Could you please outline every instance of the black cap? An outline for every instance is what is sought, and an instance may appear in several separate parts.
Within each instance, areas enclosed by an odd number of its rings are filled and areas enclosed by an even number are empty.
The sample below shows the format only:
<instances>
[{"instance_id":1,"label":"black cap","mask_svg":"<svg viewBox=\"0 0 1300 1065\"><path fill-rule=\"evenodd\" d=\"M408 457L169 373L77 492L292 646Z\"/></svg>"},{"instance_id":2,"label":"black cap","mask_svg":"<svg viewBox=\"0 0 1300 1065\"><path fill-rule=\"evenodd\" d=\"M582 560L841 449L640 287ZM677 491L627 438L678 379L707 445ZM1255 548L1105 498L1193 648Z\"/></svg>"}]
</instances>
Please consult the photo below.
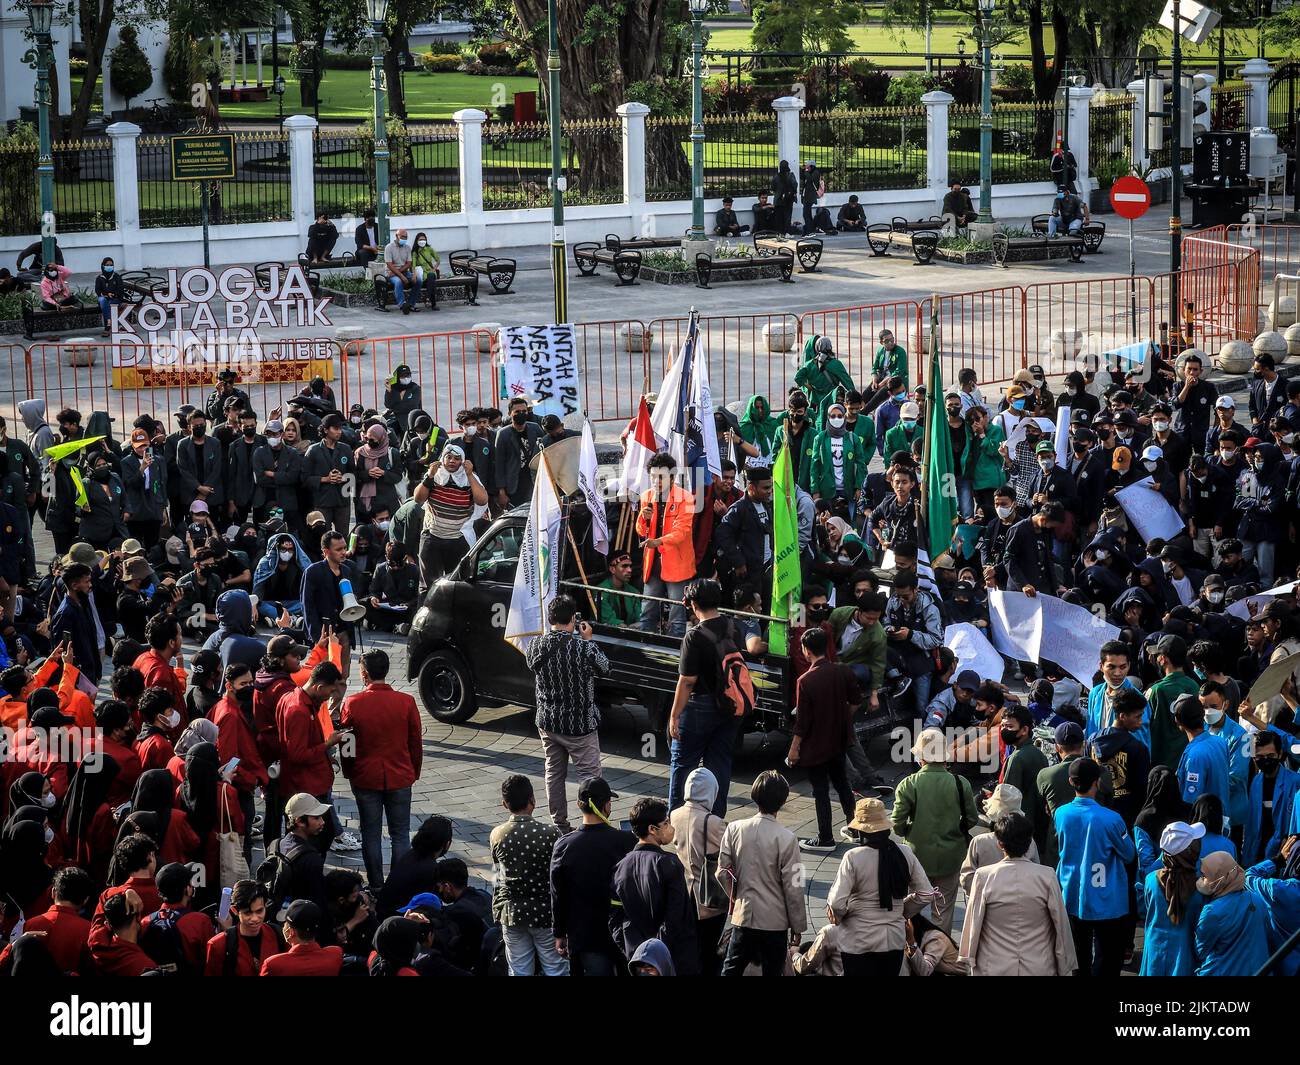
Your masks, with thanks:
<instances>
[{"instance_id":1,"label":"black cap","mask_svg":"<svg viewBox=\"0 0 1300 1065\"><path fill-rule=\"evenodd\" d=\"M1116 424L1128 427L1135 428L1140 424L1138 416L1130 408L1120 412L1116 416Z\"/></svg>"},{"instance_id":2,"label":"black cap","mask_svg":"<svg viewBox=\"0 0 1300 1065\"><path fill-rule=\"evenodd\" d=\"M1081 757L1069 763L1068 775L1070 783L1077 791L1086 791L1099 781L1101 776L1101 769L1097 762L1087 757Z\"/></svg>"},{"instance_id":3,"label":"black cap","mask_svg":"<svg viewBox=\"0 0 1300 1065\"><path fill-rule=\"evenodd\" d=\"M1078 408L1071 411L1071 424L1089 425L1092 420L1090 412L1084 408Z\"/></svg>"},{"instance_id":4,"label":"black cap","mask_svg":"<svg viewBox=\"0 0 1300 1065\"><path fill-rule=\"evenodd\" d=\"M161 897L168 901L177 901L183 898L185 887L193 880L194 872L185 864L173 862L164 866L155 873L155 883Z\"/></svg>"},{"instance_id":5,"label":"black cap","mask_svg":"<svg viewBox=\"0 0 1300 1065\"><path fill-rule=\"evenodd\" d=\"M293 927L296 931L305 935L313 935L320 926L323 916L321 908L314 902L304 899L299 899L291 903L286 914L286 922Z\"/></svg>"},{"instance_id":6,"label":"black cap","mask_svg":"<svg viewBox=\"0 0 1300 1065\"><path fill-rule=\"evenodd\" d=\"M1155 653L1180 656L1186 654L1187 646L1184 639L1176 635L1166 634L1160 638L1155 647Z\"/></svg>"},{"instance_id":7,"label":"black cap","mask_svg":"<svg viewBox=\"0 0 1300 1065\"><path fill-rule=\"evenodd\" d=\"M617 793L613 792L607 782L601 777L593 777L582 781L579 786L578 793L578 801L580 808L590 812L595 812L601 809L609 800L619 797Z\"/></svg>"},{"instance_id":8,"label":"black cap","mask_svg":"<svg viewBox=\"0 0 1300 1065\"><path fill-rule=\"evenodd\" d=\"M238 377L235 369L227 368L220 371L217 376L219 380L228 380L233 381Z\"/></svg>"},{"instance_id":9,"label":"black cap","mask_svg":"<svg viewBox=\"0 0 1300 1065\"><path fill-rule=\"evenodd\" d=\"M205 649L195 653L191 661L190 676L194 677L215 675L221 671L221 659L218 652Z\"/></svg>"},{"instance_id":10,"label":"black cap","mask_svg":"<svg viewBox=\"0 0 1300 1065\"><path fill-rule=\"evenodd\" d=\"M65 714L56 706L45 706L36 711L31 711L29 702L29 724L34 728L48 729L69 726L75 724L75 719Z\"/></svg>"}]
</instances>

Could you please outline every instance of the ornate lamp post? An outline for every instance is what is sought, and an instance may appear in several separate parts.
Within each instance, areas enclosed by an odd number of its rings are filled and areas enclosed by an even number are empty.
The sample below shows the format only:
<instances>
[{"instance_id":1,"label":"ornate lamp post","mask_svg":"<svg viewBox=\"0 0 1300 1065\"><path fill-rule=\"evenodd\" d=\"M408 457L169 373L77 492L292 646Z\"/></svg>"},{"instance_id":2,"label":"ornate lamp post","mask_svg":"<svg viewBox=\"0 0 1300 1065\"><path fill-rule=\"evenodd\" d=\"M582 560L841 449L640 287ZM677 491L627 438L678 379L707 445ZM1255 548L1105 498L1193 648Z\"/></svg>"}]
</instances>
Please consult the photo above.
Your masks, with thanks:
<instances>
[{"instance_id":1,"label":"ornate lamp post","mask_svg":"<svg viewBox=\"0 0 1300 1065\"><path fill-rule=\"evenodd\" d=\"M703 187L704 149L705 134L703 120L702 77L702 21L709 8L709 0L689 0L692 30L692 124L690 136L692 148L692 223L688 236L689 241L707 241L704 219Z\"/></svg>"},{"instance_id":2,"label":"ornate lamp post","mask_svg":"<svg viewBox=\"0 0 1300 1065\"><path fill-rule=\"evenodd\" d=\"M996 0L978 0L982 70L980 125L980 200L978 222L982 225L992 223L991 201L992 167L992 60L991 47L992 17Z\"/></svg>"},{"instance_id":3,"label":"ornate lamp post","mask_svg":"<svg viewBox=\"0 0 1300 1065\"><path fill-rule=\"evenodd\" d=\"M553 285L554 322L558 324L568 322L567 301L567 275L565 259L566 240L564 217L564 193L566 186L562 165L562 124L560 98L560 59L558 43L558 20L555 0L548 0L548 25L547 86L548 119L551 147L552 226L551 259Z\"/></svg>"},{"instance_id":4,"label":"ornate lamp post","mask_svg":"<svg viewBox=\"0 0 1300 1065\"><path fill-rule=\"evenodd\" d=\"M386 246L389 240L389 150L386 131L385 82L383 59L386 42L384 35L389 0L366 0L367 15L370 23L373 52L372 83L374 106L374 154L377 201L375 208L379 245Z\"/></svg>"},{"instance_id":5,"label":"ornate lamp post","mask_svg":"<svg viewBox=\"0 0 1300 1065\"><path fill-rule=\"evenodd\" d=\"M39 153L36 167L40 190L42 263L55 262L54 205L53 181L54 177L49 119L50 96L49 69L52 56L51 33L54 11L53 0L30 0L28 7L29 20L37 45L37 74L36 101L38 109Z\"/></svg>"}]
</instances>

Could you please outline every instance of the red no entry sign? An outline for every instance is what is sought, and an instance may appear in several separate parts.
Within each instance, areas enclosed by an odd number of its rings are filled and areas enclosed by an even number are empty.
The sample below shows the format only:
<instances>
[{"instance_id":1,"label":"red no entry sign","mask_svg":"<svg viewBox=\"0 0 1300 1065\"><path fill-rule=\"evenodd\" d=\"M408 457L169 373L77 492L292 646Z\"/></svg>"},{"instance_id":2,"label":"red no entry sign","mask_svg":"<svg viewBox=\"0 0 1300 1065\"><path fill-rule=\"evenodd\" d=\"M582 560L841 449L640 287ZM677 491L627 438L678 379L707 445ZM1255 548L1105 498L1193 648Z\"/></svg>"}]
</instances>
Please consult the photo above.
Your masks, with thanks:
<instances>
[{"instance_id":1,"label":"red no entry sign","mask_svg":"<svg viewBox=\"0 0 1300 1065\"><path fill-rule=\"evenodd\" d=\"M1115 211L1120 217L1130 220L1138 219L1147 212L1151 201L1150 191L1145 182L1134 176L1124 176L1115 181L1110 196L1111 203Z\"/></svg>"}]
</instances>

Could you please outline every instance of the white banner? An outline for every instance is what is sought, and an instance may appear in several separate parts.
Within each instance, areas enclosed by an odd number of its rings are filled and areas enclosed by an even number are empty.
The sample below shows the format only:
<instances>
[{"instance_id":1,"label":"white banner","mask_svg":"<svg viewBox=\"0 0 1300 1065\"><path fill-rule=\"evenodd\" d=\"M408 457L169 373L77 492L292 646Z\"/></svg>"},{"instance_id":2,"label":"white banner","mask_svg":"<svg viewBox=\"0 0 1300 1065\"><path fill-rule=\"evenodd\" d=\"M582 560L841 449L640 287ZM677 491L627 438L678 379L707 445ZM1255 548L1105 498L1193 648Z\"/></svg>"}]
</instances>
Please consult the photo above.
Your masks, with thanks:
<instances>
[{"instance_id":1,"label":"white banner","mask_svg":"<svg viewBox=\"0 0 1300 1065\"><path fill-rule=\"evenodd\" d=\"M522 539L504 638L522 653L526 652L529 642L546 631L546 611L558 587L561 528L561 507L544 449L535 479L529 514Z\"/></svg>"},{"instance_id":2,"label":"white banner","mask_svg":"<svg viewBox=\"0 0 1300 1065\"><path fill-rule=\"evenodd\" d=\"M1151 477L1146 478L1117 491L1114 497L1119 501L1131 523L1142 538L1148 542L1157 538L1167 540L1171 539L1185 531L1185 521L1154 486Z\"/></svg>"},{"instance_id":3,"label":"white banner","mask_svg":"<svg viewBox=\"0 0 1300 1065\"><path fill-rule=\"evenodd\" d=\"M504 373L505 401L518 397L528 398L537 417L553 414L561 418L582 411L582 394L572 325L566 325L510 326L499 329L499 341Z\"/></svg>"},{"instance_id":4,"label":"white banner","mask_svg":"<svg viewBox=\"0 0 1300 1065\"><path fill-rule=\"evenodd\" d=\"M1069 434L1072 407L1064 406L1058 410L1055 432L1056 461L1058 465L1068 470L1071 453Z\"/></svg>"},{"instance_id":5,"label":"white banner","mask_svg":"<svg viewBox=\"0 0 1300 1065\"><path fill-rule=\"evenodd\" d=\"M583 493L591 518L592 543L596 551L607 555L609 550L609 534L604 495L598 477L598 461L590 424L584 421L582 433L580 457L577 476L578 489Z\"/></svg>"},{"instance_id":6,"label":"white banner","mask_svg":"<svg viewBox=\"0 0 1300 1065\"><path fill-rule=\"evenodd\" d=\"M1289 595L1294 593L1300 582L1291 582L1286 584L1263 590L1226 606L1225 613L1246 620L1264 606L1267 599L1281 595Z\"/></svg>"},{"instance_id":7,"label":"white banner","mask_svg":"<svg viewBox=\"0 0 1300 1065\"><path fill-rule=\"evenodd\" d=\"M1087 688L1098 668L1098 652L1101 644L1118 637L1120 630L1087 610L1046 594L1030 597L1018 592L992 590L988 593L993 646L1003 654L1018 660L1031 662L1054 661Z\"/></svg>"},{"instance_id":8,"label":"white banner","mask_svg":"<svg viewBox=\"0 0 1300 1065\"><path fill-rule=\"evenodd\" d=\"M968 669L977 673L982 680L1002 681L1005 666L1002 656L989 641L983 630L970 623L957 623L947 627L944 634L944 643L957 657L956 674Z\"/></svg>"}]
</instances>

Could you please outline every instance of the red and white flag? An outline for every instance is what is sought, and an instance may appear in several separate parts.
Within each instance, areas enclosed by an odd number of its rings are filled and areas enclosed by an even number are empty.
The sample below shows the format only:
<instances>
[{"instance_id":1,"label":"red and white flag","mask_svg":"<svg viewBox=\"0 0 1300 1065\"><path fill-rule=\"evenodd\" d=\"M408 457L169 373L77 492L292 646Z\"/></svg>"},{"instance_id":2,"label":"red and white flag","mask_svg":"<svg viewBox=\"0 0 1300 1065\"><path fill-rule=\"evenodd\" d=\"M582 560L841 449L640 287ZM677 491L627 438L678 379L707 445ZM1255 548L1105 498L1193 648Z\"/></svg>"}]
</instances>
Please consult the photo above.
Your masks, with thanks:
<instances>
[{"instance_id":1,"label":"red and white flag","mask_svg":"<svg viewBox=\"0 0 1300 1065\"><path fill-rule=\"evenodd\" d=\"M625 455L620 478L621 493L634 501L651 486L646 464L656 453L664 448L666 442L659 439L652 428L650 409L643 395L640 401L639 411L633 430L627 438Z\"/></svg>"}]
</instances>

